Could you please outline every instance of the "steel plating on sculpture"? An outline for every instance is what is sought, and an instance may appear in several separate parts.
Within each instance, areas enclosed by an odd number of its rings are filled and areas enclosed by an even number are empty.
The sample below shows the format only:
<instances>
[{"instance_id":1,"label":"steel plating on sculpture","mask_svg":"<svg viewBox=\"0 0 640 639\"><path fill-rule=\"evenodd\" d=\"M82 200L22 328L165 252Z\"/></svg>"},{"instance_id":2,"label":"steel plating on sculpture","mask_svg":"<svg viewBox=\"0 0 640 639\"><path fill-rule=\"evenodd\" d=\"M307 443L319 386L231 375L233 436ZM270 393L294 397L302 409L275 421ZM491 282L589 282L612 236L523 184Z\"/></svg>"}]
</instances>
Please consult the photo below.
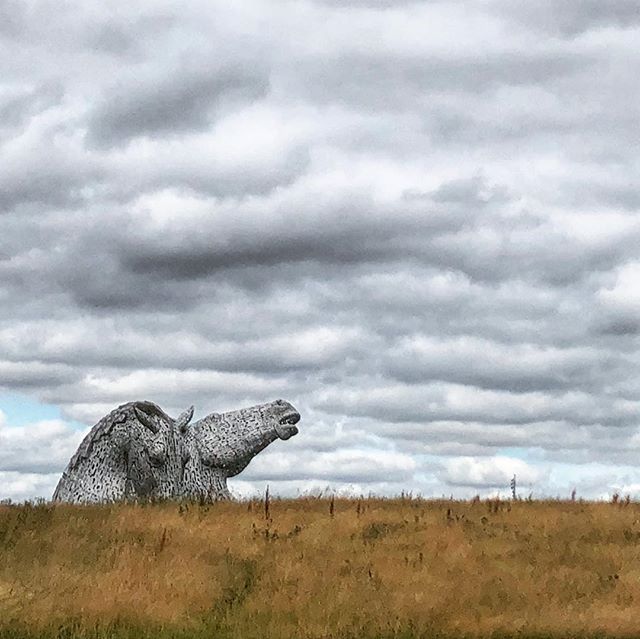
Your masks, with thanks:
<instances>
[{"instance_id":1,"label":"steel plating on sculpture","mask_svg":"<svg viewBox=\"0 0 640 639\"><path fill-rule=\"evenodd\" d=\"M227 478L239 474L259 452L278 439L286 440L298 433L299 412L285 400L276 401L225 413L213 413L191 424L193 406L174 420L154 403L147 401L130 402L119 407L100 420L85 437L64 472L53 495L53 501L77 503L131 500L178 499L220 500L232 498L227 486Z\"/></svg>"}]
</instances>

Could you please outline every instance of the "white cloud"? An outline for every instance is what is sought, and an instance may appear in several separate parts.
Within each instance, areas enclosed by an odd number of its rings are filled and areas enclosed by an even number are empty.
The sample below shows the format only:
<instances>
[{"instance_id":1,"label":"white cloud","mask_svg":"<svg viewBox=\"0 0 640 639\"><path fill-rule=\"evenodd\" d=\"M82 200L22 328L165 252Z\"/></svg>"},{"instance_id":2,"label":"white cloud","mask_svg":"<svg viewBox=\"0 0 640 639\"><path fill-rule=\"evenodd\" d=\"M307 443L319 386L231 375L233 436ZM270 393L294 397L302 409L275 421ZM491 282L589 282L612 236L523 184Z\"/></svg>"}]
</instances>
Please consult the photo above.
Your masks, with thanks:
<instances>
[{"instance_id":1,"label":"white cloud","mask_svg":"<svg viewBox=\"0 0 640 639\"><path fill-rule=\"evenodd\" d=\"M255 480L298 480L302 479L332 481L343 483L371 483L383 481L398 482L404 481L410 482L418 466L414 458L409 455L391 451L366 449L352 449L346 448L328 452L317 452L307 455L300 453L293 455L271 449L263 453L254 460L243 476Z\"/></svg>"},{"instance_id":2,"label":"white cloud","mask_svg":"<svg viewBox=\"0 0 640 639\"><path fill-rule=\"evenodd\" d=\"M502 456L495 456L491 458L462 457L451 459L444 463L443 479L452 486L462 486L484 488L497 488L508 489L513 475L516 475L517 483L528 487L537 483L544 477L544 472L520 459Z\"/></svg>"},{"instance_id":3,"label":"white cloud","mask_svg":"<svg viewBox=\"0 0 640 639\"><path fill-rule=\"evenodd\" d=\"M0 499L9 499L16 502L21 502L27 500L40 499L50 499L60 477L58 473L51 473L47 474L0 471Z\"/></svg>"},{"instance_id":4,"label":"white cloud","mask_svg":"<svg viewBox=\"0 0 640 639\"><path fill-rule=\"evenodd\" d=\"M616 274L616 278L614 284L610 287L604 288L598 291L598 296L604 305L623 312L633 312L636 316L640 315L640 263L636 261L631 261L621 266Z\"/></svg>"},{"instance_id":5,"label":"white cloud","mask_svg":"<svg viewBox=\"0 0 640 639\"><path fill-rule=\"evenodd\" d=\"M0 411L0 499L9 499L16 501L39 498L50 499L62 472L83 438L87 434L87 429L78 429L59 419L41 420L18 426L9 425L5 414Z\"/></svg>"},{"instance_id":6,"label":"white cloud","mask_svg":"<svg viewBox=\"0 0 640 639\"><path fill-rule=\"evenodd\" d=\"M44 420L22 426L9 426L5 423L0 422L0 471L27 473L31 471L44 474L61 473L78 446L86 432L75 429L62 420Z\"/></svg>"}]
</instances>

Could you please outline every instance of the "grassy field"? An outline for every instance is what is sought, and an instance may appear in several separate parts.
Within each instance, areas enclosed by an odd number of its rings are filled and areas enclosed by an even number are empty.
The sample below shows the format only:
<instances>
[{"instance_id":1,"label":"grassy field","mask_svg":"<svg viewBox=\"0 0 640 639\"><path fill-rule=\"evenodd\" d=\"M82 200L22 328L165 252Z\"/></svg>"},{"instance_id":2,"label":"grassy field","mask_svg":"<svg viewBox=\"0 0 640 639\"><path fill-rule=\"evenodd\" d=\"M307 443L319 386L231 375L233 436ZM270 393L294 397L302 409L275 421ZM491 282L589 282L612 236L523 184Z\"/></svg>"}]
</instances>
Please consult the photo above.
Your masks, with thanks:
<instances>
[{"instance_id":1,"label":"grassy field","mask_svg":"<svg viewBox=\"0 0 640 639\"><path fill-rule=\"evenodd\" d=\"M306 499L261 501L204 505L191 504L117 505L83 507L45 504L0 505L0 637L124 637L333 638L501 636L505 637L640 636L640 504L533 501L334 500Z\"/></svg>"}]
</instances>

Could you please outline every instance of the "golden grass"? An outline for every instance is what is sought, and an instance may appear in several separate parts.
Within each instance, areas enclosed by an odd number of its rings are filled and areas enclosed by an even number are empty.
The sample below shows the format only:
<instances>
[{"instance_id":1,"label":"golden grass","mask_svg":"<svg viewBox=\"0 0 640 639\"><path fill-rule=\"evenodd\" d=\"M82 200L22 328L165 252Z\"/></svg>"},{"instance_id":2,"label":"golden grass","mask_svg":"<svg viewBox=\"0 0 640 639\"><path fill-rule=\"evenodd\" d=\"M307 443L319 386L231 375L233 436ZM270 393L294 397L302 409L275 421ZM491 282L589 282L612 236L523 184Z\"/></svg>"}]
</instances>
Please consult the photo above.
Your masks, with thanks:
<instances>
[{"instance_id":1,"label":"golden grass","mask_svg":"<svg viewBox=\"0 0 640 639\"><path fill-rule=\"evenodd\" d=\"M18 627L38 634L72 621L76 629L105 627L115 624L199 632L216 627L222 636L249 638L416 636L487 635L495 631L553 636L598 632L618 636L640 636L640 504L619 503L384 500L330 500L310 499L271 501L267 519L263 502L88 506L42 505L0 506L0 635Z\"/></svg>"}]
</instances>

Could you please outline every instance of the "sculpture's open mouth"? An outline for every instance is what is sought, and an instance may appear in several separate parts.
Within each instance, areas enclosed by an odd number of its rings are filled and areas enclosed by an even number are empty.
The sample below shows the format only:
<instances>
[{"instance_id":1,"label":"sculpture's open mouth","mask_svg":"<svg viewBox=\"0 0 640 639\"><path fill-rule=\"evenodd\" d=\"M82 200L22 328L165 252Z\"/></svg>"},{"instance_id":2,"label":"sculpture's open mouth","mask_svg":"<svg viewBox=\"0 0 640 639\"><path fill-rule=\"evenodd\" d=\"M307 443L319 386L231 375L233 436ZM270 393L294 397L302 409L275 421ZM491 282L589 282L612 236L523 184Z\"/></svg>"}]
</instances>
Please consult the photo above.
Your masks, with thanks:
<instances>
[{"instance_id":1,"label":"sculpture's open mouth","mask_svg":"<svg viewBox=\"0 0 640 639\"><path fill-rule=\"evenodd\" d=\"M286 440L295 435L299 432L296 424L300 421L301 417L297 411L291 411L281 417L276 428L276 433L280 439Z\"/></svg>"},{"instance_id":2,"label":"sculpture's open mouth","mask_svg":"<svg viewBox=\"0 0 640 639\"><path fill-rule=\"evenodd\" d=\"M281 418L278 422L282 425L286 424L295 425L300 421L301 417L298 412L294 411L289 413Z\"/></svg>"}]
</instances>

